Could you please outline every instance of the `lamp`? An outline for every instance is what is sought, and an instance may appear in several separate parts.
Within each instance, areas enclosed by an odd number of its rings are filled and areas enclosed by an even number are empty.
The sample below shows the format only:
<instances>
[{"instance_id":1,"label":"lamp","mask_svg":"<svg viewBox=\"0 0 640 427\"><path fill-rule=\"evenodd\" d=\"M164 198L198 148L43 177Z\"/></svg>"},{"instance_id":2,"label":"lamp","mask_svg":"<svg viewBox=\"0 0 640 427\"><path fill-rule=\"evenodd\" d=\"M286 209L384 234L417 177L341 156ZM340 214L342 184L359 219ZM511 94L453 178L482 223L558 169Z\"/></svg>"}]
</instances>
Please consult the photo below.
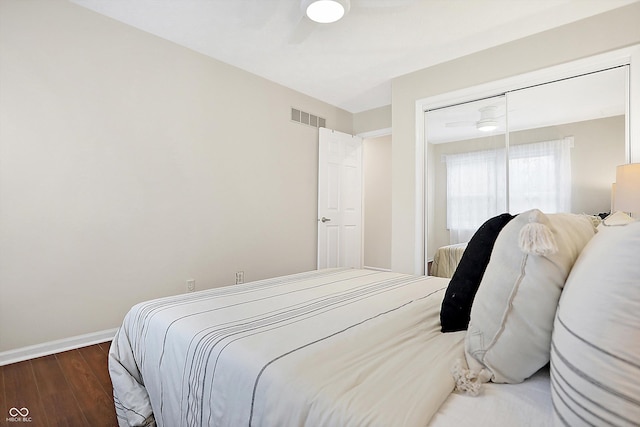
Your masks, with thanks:
<instances>
[{"instance_id":1,"label":"lamp","mask_svg":"<svg viewBox=\"0 0 640 427\"><path fill-rule=\"evenodd\" d=\"M615 182L610 186L612 187L611 192L611 198L610 211L611 213L615 212L615 208L616 204L615 205L616 191L616 184Z\"/></svg>"},{"instance_id":2,"label":"lamp","mask_svg":"<svg viewBox=\"0 0 640 427\"><path fill-rule=\"evenodd\" d=\"M618 166L616 170L615 202L615 209L633 214L640 213L640 162Z\"/></svg>"},{"instance_id":3,"label":"lamp","mask_svg":"<svg viewBox=\"0 0 640 427\"><path fill-rule=\"evenodd\" d=\"M343 17L350 9L350 0L301 0L301 8L309 19L319 23L332 23L337 21Z\"/></svg>"}]
</instances>

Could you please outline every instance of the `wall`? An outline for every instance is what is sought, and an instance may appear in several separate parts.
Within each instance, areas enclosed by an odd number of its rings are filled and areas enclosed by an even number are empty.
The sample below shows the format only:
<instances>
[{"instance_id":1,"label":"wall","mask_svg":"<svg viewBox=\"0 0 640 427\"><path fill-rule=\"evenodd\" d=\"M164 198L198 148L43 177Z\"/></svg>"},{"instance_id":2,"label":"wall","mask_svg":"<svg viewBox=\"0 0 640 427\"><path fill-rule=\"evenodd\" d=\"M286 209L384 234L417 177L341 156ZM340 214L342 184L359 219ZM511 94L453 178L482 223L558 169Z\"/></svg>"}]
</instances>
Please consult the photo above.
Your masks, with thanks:
<instances>
[{"instance_id":1,"label":"wall","mask_svg":"<svg viewBox=\"0 0 640 427\"><path fill-rule=\"evenodd\" d=\"M363 181L364 185L363 202L364 208L363 215L364 219L363 234L363 262L365 267L387 270L391 269L391 138L391 105L381 107L353 114L353 133L369 137L363 140Z\"/></svg>"},{"instance_id":2,"label":"wall","mask_svg":"<svg viewBox=\"0 0 640 427\"><path fill-rule=\"evenodd\" d=\"M414 273L420 269L419 252L422 236L417 231L420 218L416 218L416 167L416 101L425 98L537 70L640 43L640 27L637 23L637 18L640 14L640 2L628 6L490 49L455 60L396 78L392 82L392 130L393 134L392 169L392 267L394 271ZM631 107L638 106L640 99L633 98Z\"/></svg>"},{"instance_id":3,"label":"wall","mask_svg":"<svg viewBox=\"0 0 640 427\"><path fill-rule=\"evenodd\" d=\"M510 133L510 144L515 145L521 143L545 141L559 139L570 136L574 136L574 146L571 151L572 186L571 211L575 213L597 214L610 211L611 183L615 182L616 166L625 162L625 116L617 116L606 118L565 124ZM434 228L430 229L433 239L426 257L432 257L438 247L449 244L449 233L446 227L446 164L440 161L443 155L457 153L474 151L481 147L495 148L504 145L504 135L499 135L494 142L489 142L491 138L481 138L443 144L432 144L433 161L432 168L436 182L441 183L433 189L434 204L438 213L434 218Z\"/></svg>"},{"instance_id":4,"label":"wall","mask_svg":"<svg viewBox=\"0 0 640 427\"><path fill-rule=\"evenodd\" d=\"M392 125L391 119L392 113L391 105L385 106L353 114L353 132L356 134L365 134L382 130L391 129Z\"/></svg>"},{"instance_id":5,"label":"wall","mask_svg":"<svg viewBox=\"0 0 640 427\"><path fill-rule=\"evenodd\" d=\"M50 341L117 327L128 309L141 300L184 292L186 279L195 279L198 290L234 283L235 271L245 271L245 281L313 269L316 265L317 129L289 121L291 105L326 118L328 127L352 133L352 114L61 0L0 0L0 352Z\"/></svg>"},{"instance_id":6,"label":"wall","mask_svg":"<svg viewBox=\"0 0 640 427\"><path fill-rule=\"evenodd\" d=\"M391 135L373 138L363 139L364 198L364 266L379 269L391 269Z\"/></svg>"}]
</instances>

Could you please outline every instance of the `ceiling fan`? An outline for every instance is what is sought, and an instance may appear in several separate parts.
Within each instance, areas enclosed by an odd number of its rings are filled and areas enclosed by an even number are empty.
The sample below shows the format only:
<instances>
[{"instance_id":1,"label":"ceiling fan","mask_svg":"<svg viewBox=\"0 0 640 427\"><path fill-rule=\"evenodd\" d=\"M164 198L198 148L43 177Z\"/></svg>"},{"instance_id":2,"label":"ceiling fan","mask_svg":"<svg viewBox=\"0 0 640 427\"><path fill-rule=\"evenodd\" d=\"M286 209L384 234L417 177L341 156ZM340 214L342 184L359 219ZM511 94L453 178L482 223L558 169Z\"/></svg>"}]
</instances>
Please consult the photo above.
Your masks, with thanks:
<instances>
[{"instance_id":1,"label":"ceiling fan","mask_svg":"<svg viewBox=\"0 0 640 427\"><path fill-rule=\"evenodd\" d=\"M339 20L350 13L354 13L354 9L393 9L403 7L415 2L417 0L300 0L300 18L290 37L289 42L292 44L297 44L302 42L320 25L325 25L330 24Z\"/></svg>"},{"instance_id":2,"label":"ceiling fan","mask_svg":"<svg viewBox=\"0 0 640 427\"><path fill-rule=\"evenodd\" d=\"M492 105L479 108L480 118L476 121L462 121L445 123L445 127L468 127L475 126L478 131L488 132L497 129L499 125L499 119L505 115L500 113L499 115L498 106Z\"/></svg>"}]
</instances>

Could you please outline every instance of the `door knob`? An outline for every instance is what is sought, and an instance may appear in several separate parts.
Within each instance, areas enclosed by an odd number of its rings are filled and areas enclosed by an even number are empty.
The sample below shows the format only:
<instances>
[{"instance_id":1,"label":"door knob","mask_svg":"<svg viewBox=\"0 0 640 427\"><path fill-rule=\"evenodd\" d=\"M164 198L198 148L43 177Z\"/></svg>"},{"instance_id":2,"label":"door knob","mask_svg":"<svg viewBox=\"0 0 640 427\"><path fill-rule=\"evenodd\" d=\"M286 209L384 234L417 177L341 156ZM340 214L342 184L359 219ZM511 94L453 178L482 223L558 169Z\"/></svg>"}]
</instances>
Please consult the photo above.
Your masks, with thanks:
<instances>
[{"instance_id":1,"label":"door knob","mask_svg":"<svg viewBox=\"0 0 640 427\"><path fill-rule=\"evenodd\" d=\"M324 217L322 217L321 220L323 223L331 221L331 219Z\"/></svg>"}]
</instances>

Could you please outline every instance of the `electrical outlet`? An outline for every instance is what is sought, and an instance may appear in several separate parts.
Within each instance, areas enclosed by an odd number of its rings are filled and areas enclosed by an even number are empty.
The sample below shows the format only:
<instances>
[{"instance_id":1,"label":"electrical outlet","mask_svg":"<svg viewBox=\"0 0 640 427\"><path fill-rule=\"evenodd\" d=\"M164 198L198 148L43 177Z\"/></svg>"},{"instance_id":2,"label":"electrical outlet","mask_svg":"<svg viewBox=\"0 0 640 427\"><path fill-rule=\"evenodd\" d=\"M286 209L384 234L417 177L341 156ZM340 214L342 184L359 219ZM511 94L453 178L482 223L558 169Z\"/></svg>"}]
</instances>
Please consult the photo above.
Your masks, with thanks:
<instances>
[{"instance_id":1,"label":"electrical outlet","mask_svg":"<svg viewBox=\"0 0 640 427\"><path fill-rule=\"evenodd\" d=\"M244 283L244 272L242 271L237 271L235 277L235 284L240 284Z\"/></svg>"},{"instance_id":2,"label":"electrical outlet","mask_svg":"<svg viewBox=\"0 0 640 427\"><path fill-rule=\"evenodd\" d=\"M195 281L194 279L190 279L186 281L186 291L189 292L194 292L195 290Z\"/></svg>"}]
</instances>

